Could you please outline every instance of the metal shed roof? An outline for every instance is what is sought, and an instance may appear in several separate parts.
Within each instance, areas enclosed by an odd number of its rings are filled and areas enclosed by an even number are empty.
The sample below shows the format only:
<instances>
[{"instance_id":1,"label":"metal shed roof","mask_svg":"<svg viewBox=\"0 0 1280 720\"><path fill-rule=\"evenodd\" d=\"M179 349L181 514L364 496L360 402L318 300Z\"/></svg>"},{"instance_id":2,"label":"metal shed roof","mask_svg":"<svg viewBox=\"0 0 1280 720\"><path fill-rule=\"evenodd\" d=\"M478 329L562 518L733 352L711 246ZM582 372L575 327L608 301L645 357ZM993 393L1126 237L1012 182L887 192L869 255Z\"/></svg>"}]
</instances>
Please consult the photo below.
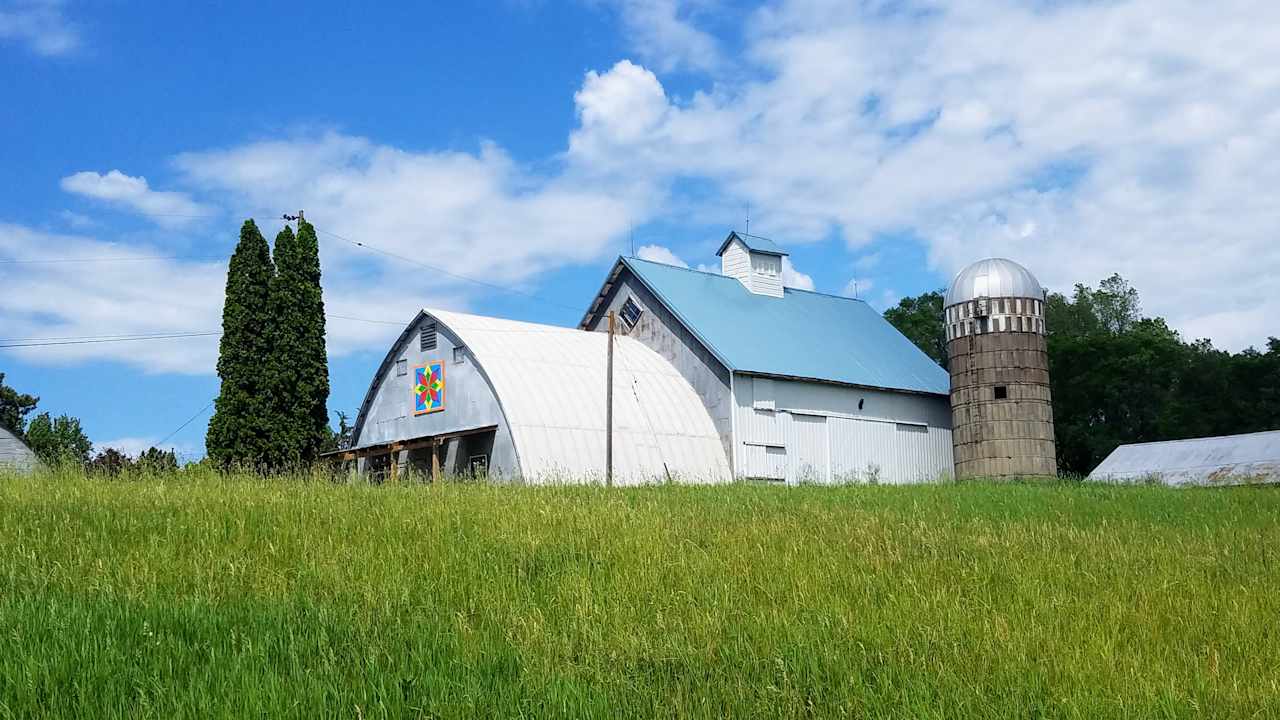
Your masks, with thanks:
<instances>
[{"instance_id":1,"label":"metal shed roof","mask_svg":"<svg viewBox=\"0 0 1280 720\"><path fill-rule=\"evenodd\" d=\"M782 299L751 293L735 278L632 258L620 259L727 368L736 372L817 380L948 396L950 389L949 375L864 301L785 287Z\"/></svg>"},{"instance_id":2,"label":"metal shed roof","mask_svg":"<svg viewBox=\"0 0 1280 720\"><path fill-rule=\"evenodd\" d=\"M461 339L492 386L512 435L523 476L532 479L573 481L604 476L607 334L438 310L425 310ZM730 476L726 455L715 426L695 391L668 361L639 342L619 335L615 340L614 393L614 473L616 482L645 482L664 478L668 473L686 482L726 481Z\"/></svg>"},{"instance_id":3,"label":"metal shed roof","mask_svg":"<svg viewBox=\"0 0 1280 720\"><path fill-rule=\"evenodd\" d=\"M1088 477L1092 480L1118 481L1154 479L1172 485L1198 485L1239 484L1253 482L1280 482L1280 430L1257 433L1123 445L1116 448Z\"/></svg>"},{"instance_id":4,"label":"metal shed roof","mask_svg":"<svg viewBox=\"0 0 1280 720\"><path fill-rule=\"evenodd\" d=\"M38 463L35 455L26 444L7 429L0 427L0 469L16 469L22 471L34 469Z\"/></svg>"},{"instance_id":5,"label":"metal shed roof","mask_svg":"<svg viewBox=\"0 0 1280 720\"><path fill-rule=\"evenodd\" d=\"M790 255L772 240L763 237L731 231L722 244L716 254L718 256L722 254L732 241L736 239L743 243L749 250L760 253L778 256Z\"/></svg>"}]
</instances>

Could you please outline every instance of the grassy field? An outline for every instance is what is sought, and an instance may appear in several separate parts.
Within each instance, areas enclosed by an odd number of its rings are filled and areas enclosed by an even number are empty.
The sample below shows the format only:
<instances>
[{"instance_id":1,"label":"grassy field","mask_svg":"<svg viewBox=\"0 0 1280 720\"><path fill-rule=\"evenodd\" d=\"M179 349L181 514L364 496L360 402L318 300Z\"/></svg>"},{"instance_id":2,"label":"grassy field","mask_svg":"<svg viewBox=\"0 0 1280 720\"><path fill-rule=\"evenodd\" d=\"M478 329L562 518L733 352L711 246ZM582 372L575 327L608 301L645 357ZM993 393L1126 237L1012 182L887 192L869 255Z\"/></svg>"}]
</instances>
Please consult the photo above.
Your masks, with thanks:
<instances>
[{"instance_id":1,"label":"grassy field","mask_svg":"<svg viewBox=\"0 0 1280 720\"><path fill-rule=\"evenodd\" d=\"M98 717L758 717L1063 718L1280 717L1280 489L1176 490L1155 487L957 484L919 487L522 488L463 485L376 487L201 477L115 481L48 474L32 478L0 477L0 717L63 716Z\"/></svg>"}]
</instances>

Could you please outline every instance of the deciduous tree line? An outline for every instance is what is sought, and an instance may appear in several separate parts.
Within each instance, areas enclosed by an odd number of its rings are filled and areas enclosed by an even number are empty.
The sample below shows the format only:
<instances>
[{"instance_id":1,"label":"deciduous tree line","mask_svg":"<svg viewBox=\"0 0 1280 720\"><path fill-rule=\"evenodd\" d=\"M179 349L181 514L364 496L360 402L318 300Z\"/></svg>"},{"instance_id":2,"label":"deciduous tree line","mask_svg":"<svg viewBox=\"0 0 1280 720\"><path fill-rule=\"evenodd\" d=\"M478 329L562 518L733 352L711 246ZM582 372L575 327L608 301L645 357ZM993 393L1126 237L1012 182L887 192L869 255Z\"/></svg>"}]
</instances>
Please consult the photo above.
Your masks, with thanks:
<instances>
[{"instance_id":1,"label":"deciduous tree line","mask_svg":"<svg viewBox=\"0 0 1280 720\"><path fill-rule=\"evenodd\" d=\"M1269 338L1265 348L1232 353L1214 348L1209 340L1186 341L1161 318L1142 316L1139 293L1118 275L1112 275L1095 288L1081 284L1069 295L1052 292L1047 298L1045 314L1059 470L1064 473L1087 474L1119 444L1231 434L1280 429L1280 338ZM933 359L946 367L942 290L904 299L884 316Z\"/></svg>"},{"instance_id":2,"label":"deciduous tree line","mask_svg":"<svg viewBox=\"0 0 1280 720\"><path fill-rule=\"evenodd\" d=\"M209 459L221 469L242 468L266 473L304 466L314 461L331 436L326 405L329 393L324 314L318 244L314 226L299 218L297 234L287 225L277 234L273 249L267 243L252 218L242 225L239 241L229 263L217 372L222 384L205 440Z\"/></svg>"}]
</instances>

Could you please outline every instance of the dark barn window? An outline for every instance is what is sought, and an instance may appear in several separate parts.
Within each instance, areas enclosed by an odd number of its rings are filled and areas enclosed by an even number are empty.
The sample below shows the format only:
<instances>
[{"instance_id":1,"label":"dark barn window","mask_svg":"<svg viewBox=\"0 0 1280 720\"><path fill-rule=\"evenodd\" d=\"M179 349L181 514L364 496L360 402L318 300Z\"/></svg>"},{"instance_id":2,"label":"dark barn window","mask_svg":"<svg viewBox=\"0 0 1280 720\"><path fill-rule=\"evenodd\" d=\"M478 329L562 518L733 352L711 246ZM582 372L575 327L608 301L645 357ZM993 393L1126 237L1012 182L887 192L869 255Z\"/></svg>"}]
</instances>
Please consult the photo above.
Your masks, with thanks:
<instances>
[{"instance_id":1,"label":"dark barn window","mask_svg":"<svg viewBox=\"0 0 1280 720\"><path fill-rule=\"evenodd\" d=\"M994 386L994 398L998 400L1007 399L1007 386Z\"/></svg>"},{"instance_id":2,"label":"dark barn window","mask_svg":"<svg viewBox=\"0 0 1280 720\"><path fill-rule=\"evenodd\" d=\"M636 324L642 315L642 311L632 298L627 298L619 313L628 330L632 329Z\"/></svg>"}]
</instances>

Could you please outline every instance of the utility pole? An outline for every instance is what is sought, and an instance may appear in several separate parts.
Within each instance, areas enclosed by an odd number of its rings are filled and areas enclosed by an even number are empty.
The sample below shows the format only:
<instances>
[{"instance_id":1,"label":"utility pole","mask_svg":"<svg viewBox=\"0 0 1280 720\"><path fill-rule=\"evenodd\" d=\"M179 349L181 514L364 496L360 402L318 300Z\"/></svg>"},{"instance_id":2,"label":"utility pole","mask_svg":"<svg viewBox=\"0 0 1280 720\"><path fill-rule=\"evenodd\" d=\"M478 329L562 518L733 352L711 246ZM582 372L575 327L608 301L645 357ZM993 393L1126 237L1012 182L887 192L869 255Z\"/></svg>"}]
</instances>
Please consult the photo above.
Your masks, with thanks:
<instances>
[{"instance_id":1,"label":"utility pole","mask_svg":"<svg viewBox=\"0 0 1280 720\"><path fill-rule=\"evenodd\" d=\"M607 380L606 397L606 466L605 471L606 486L612 487L613 483L613 378L615 323L615 311L609 311L608 316Z\"/></svg>"}]
</instances>

